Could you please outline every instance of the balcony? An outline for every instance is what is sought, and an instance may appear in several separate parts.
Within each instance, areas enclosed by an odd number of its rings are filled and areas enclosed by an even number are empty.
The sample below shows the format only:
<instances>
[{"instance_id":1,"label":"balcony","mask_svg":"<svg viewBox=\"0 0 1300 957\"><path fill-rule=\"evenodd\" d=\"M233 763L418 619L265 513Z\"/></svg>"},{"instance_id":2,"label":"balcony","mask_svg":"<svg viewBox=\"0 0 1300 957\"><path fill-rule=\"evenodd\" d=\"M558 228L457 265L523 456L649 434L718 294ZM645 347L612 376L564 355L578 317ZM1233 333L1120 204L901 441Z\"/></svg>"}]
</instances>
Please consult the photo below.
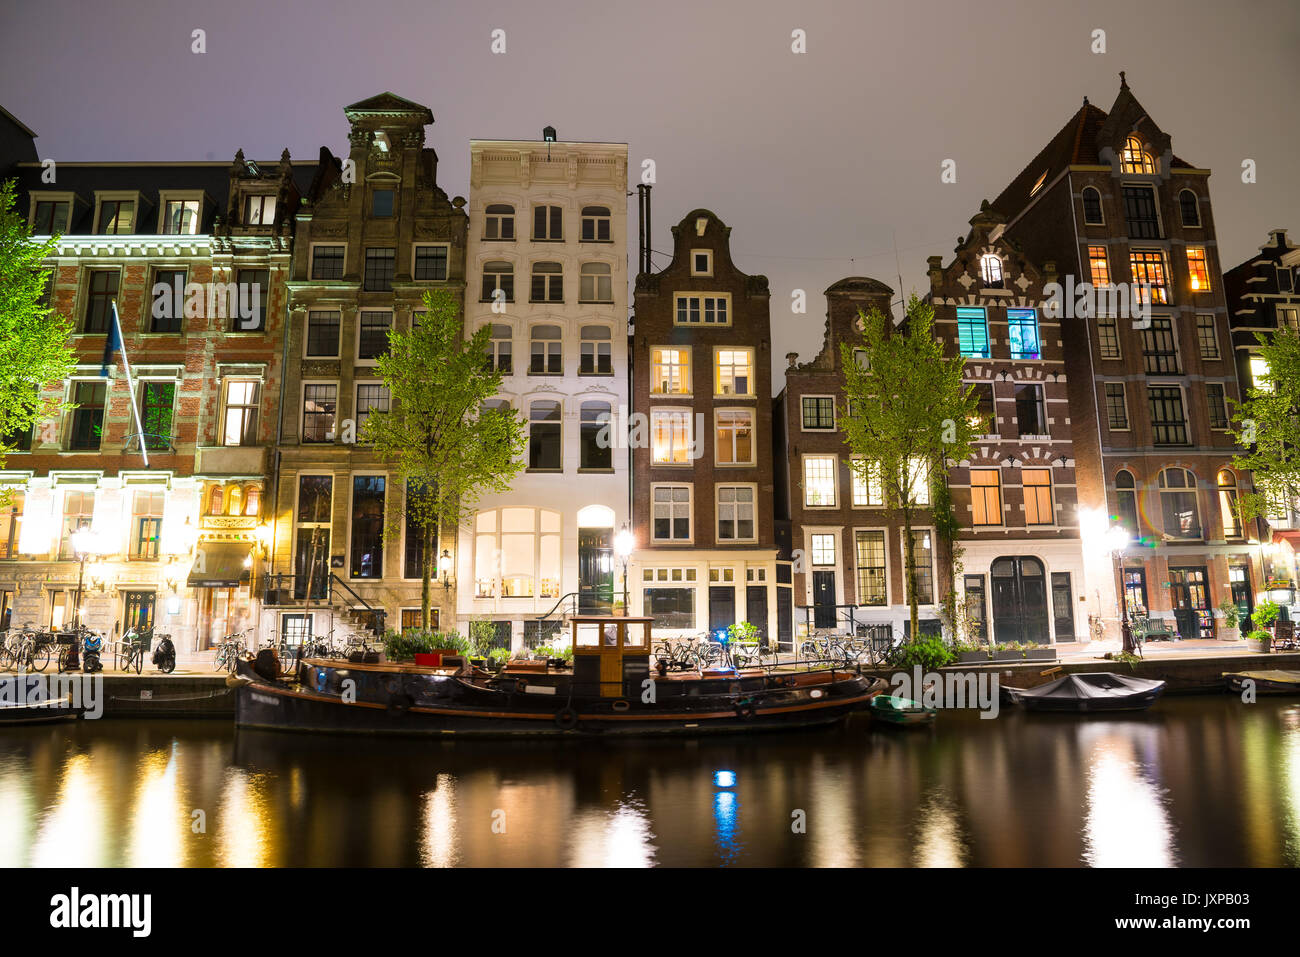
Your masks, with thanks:
<instances>
[{"instance_id":1,"label":"balcony","mask_svg":"<svg viewBox=\"0 0 1300 957\"><path fill-rule=\"evenodd\" d=\"M197 451L197 473L205 475L266 475L267 451L266 446L218 446L216 447L200 447Z\"/></svg>"}]
</instances>

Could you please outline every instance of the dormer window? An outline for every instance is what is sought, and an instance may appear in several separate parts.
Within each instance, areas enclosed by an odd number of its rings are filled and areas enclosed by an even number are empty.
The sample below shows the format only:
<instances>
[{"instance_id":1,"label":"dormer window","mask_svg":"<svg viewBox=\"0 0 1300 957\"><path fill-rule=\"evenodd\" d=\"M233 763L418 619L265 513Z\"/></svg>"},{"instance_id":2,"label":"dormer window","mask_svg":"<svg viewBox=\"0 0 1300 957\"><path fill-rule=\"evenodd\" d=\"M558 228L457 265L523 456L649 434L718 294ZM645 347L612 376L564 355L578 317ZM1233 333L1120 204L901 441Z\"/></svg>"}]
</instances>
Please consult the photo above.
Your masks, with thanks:
<instances>
[{"instance_id":1,"label":"dormer window","mask_svg":"<svg viewBox=\"0 0 1300 957\"><path fill-rule=\"evenodd\" d=\"M980 267L983 286L987 288L1003 288L1003 272L1001 258L995 254L986 254L980 258Z\"/></svg>"},{"instance_id":2,"label":"dormer window","mask_svg":"<svg viewBox=\"0 0 1300 957\"><path fill-rule=\"evenodd\" d=\"M199 232L202 215L202 200L200 195L170 194L162 192L159 199L161 213L159 223L159 233L166 235L195 235Z\"/></svg>"},{"instance_id":3,"label":"dormer window","mask_svg":"<svg viewBox=\"0 0 1300 957\"><path fill-rule=\"evenodd\" d=\"M111 199L101 201L96 233L103 235L120 235L131 234L134 226L135 210L135 200Z\"/></svg>"},{"instance_id":4,"label":"dormer window","mask_svg":"<svg viewBox=\"0 0 1300 957\"><path fill-rule=\"evenodd\" d=\"M32 207L31 225L33 233L37 235L51 235L65 233L70 223L71 200L43 198L35 198Z\"/></svg>"},{"instance_id":5,"label":"dormer window","mask_svg":"<svg viewBox=\"0 0 1300 957\"><path fill-rule=\"evenodd\" d=\"M276 197L271 194L249 196L245 198L244 213L244 226L268 226L274 224L275 215Z\"/></svg>"},{"instance_id":6,"label":"dormer window","mask_svg":"<svg viewBox=\"0 0 1300 957\"><path fill-rule=\"evenodd\" d=\"M1149 152L1144 148L1140 139L1136 136L1131 135L1126 138L1122 156L1121 168L1123 173L1146 174L1153 174L1157 172L1154 160Z\"/></svg>"}]
</instances>

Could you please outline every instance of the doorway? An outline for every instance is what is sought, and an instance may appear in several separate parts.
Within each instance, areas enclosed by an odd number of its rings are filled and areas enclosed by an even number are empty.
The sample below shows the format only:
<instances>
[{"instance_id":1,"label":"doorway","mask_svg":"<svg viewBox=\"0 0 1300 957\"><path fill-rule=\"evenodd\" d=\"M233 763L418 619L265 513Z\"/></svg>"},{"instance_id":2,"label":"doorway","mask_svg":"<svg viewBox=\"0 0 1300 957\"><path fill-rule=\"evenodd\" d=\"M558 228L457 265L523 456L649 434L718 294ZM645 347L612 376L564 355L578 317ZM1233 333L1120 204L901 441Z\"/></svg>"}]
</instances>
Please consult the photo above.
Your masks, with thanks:
<instances>
[{"instance_id":1,"label":"doorway","mask_svg":"<svg viewBox=\"0 0 1300 957\"><path fill-rule=\"evenodd\" d=\"M1074 598L1071 585L1071 575L1067 572L1055 572L1051 574L1052 604L1056 643L1076 641L1074 625Z\"/></svg>"},{"instance_id":2,"label":"doorway","mask_svg":"<svg viewBox=\"0 0 1300 957\"><path fill-rule=\"evenodd\" d=\"M721 586L711 585L709 589L709 630L715 637L720 630L724 630L736 621L735 612L736 599L734 586Z\"/></svg>"},{"instance_id":3,"label":"doorway","mask_svg":"<svg viewBox=\"0 0 1300 957\"><path fill-rule=\"evenodd\" d=\"M155 593L151 591L127 591L123 593L124 607L123 634L132 629L142 632L152 628L154 620L155 602Z\"/></svg>"},{"instance_id":4,"label":"doorway","mask_svg":"<svg viewBox=\"0 0 1300 957\"><path fill-rule=\"evenodd\" d=\"M1214 638L1214 626L1209 604L1207 571L1204 566L1194 567L1170 568L1170 597L1179 634L1183 640L1202 638L1210 639Z\"/></svg>"},{"instance_id":5,"label":"doorway","mask_svg":"<svg viewBox=\"0 0 1300 957\"><path fill-rule=\"evenodd\" d=\"M1239 634L1244 636L1254 628L1251 618L1253 614L1253 597L1250 586L1250 570L1248 565L1231 565L1229 569L1229 576L1231 600L1238 610L1239 620Z\"/></svg>"},{"instance_id":6,"label":"doorway","mask_svg":"<svg viewBox=\"0 0 1300 957\"><path fill-rule=\"evenodd\" d=\"M996 640L1000 643L1050 643L1046 579L1042 562L1033 556L1001 557L993 562L990 571L992 586L992 611Z\"/></svg>"},{"instance_id":7,"label":"doorway","mask_svg":"<svg viewBox=\"0 0 1300 957\"><path fill-rule=\"evenodd\" d=\"M613 528L580 528L578 534L579 539L578 562L578 614L610 614L614 597Z\"/></svg>"},{"instance_id":8,"label":"doorway","mask_svg":"<svg viewBox=\"0 0 1300 957\"><path fill-rule=\"evenodd\" d=\"M765 642L768 635L768 593L766 585L748 585L746 589L746 620L757 628L758 634L761 642Z\"/></svg>"},{"instance_id":9,"label":"doorway","mask_svg":"<svg viewBox=\"0 0 1300 957\"><path fill-rule=\"evenodd\" d=\"M833 629L836 625L835 580L835 571L813 571L813 585L814 623L815 629Z\"/></svg>"}]
</instances>

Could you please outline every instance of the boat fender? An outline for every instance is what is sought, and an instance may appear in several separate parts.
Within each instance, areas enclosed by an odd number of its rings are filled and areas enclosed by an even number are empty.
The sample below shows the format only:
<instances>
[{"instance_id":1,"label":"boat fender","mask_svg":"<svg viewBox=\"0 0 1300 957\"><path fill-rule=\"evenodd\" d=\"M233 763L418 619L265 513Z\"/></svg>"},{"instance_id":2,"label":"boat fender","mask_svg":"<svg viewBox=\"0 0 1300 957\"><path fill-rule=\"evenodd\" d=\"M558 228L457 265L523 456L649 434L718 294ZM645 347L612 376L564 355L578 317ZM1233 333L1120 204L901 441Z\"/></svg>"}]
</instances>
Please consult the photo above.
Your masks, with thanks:
<instances>
[{"instance_id":1,"label":"boat fender","mask_svg":"<svg viewBox=\"0 0 1300 957\"><path fill-rule=\"evenodd\" d=\"M318 667L314 669L315 687L318 692L323 693L327 691L328 675L326 669Z\"/></svg>"},{"instance_id":2,"label":"boat fender","mask_svg":"<svg viewBox=\"0 0 1300 957\"><path fill-rule=\"evenodd\" d=\"M562 730L572 730L576 728L578 724L578 716L575 710L569 707L565 707L556 713L555 720L557 726Z\"/></svg>"},{"instance_id":3,"label":"boat fender","mask_svg":"<svg viewBox=\"0 0 1300 957\"><path fill-rule=\"evenodd\" d=\"M612 710L619 712L625 712L629 710L631 704L625 699L617 699L611 704Z\"/></svg>"},{"instance_id":4,"label":"boat fender","mask_svg":"<svg viewBox=\"0 0 1300 957\"><path fill-rule=\"evenodd\" d=\"M735 710L738 716L742 718L748 719L753 717L755 713L755 709L752 700L746 699L747 700L738 701L735 706Z\"/></svg>"},{"instance_id":5,"label":"boat fender","mask_svg":"<svg viewBox=\"0 0 1300 957\"><path fill-rule=\"evenodd\" d=\"M525 693L528 686L528 683L526 679L520 678L515 681L514 690L519 693Z\"/></svg>"}]
</instances>

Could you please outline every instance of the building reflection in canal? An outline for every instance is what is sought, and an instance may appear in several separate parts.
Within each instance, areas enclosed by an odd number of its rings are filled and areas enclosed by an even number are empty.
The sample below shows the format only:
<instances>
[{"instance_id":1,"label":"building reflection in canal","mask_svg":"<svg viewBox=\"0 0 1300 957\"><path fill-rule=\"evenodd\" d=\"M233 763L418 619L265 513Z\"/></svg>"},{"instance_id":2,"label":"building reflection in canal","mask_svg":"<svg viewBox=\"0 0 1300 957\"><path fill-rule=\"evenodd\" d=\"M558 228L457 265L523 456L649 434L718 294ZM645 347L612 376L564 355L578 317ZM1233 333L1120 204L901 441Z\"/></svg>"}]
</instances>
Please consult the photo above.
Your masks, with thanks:
<instances>
[{"instance_id":1,"label":"building reflection in canal","mask_svg":"<svg viewBox=\"0 0 1300 957\"><path fill-rule=\"evenodd\" d=\"M901 734L875 729L865 719L822 733L694 741L634 742L402 741L235 732L222 722L93 722L7 730L0 741L0 866L184 865L189 866L681 866L1295 866L1300 865L1300 706L1279 699L1248 706L1227 698L1166 699L1150 714L1086 720L1012 713L994 722L946 712L933 732Z\"/></svg>"}]
</instances>

